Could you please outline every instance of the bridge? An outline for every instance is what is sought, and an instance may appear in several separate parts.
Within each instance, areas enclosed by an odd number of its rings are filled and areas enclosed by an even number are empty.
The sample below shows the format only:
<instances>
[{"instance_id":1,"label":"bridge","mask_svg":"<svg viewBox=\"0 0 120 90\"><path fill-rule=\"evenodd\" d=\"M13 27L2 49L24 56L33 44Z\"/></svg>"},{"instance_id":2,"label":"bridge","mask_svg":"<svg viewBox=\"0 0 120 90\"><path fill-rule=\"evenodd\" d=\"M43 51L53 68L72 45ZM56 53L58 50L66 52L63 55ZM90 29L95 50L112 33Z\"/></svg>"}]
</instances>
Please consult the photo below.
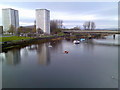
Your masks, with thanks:
<instances>
[{"instance_id":1,"label":"bridge","mask_svg":"<svg viewBox=\"0 0 120 90\"><path fill-rule=\"evenodd\" d=\"M120 34L120 31L118 30L64 30L61 32L68 33L79 33L84 34L82 33L95 34Z\"/></svg>"},{"instance_id":2,"label":"bridge","mask_svg":"<svg viewBox=\"0 0 120 90\"><path fill-rule=\"evenodd\" d=\"M118 30L64 30L61 32L71 35L75 35L75 33L78 33L81 37L86 38L86 37L89 38L101 37L111 35L113 35L114 40L115 38L115 34L120 34L120 31Z\"/></svg>"}]
</instances>

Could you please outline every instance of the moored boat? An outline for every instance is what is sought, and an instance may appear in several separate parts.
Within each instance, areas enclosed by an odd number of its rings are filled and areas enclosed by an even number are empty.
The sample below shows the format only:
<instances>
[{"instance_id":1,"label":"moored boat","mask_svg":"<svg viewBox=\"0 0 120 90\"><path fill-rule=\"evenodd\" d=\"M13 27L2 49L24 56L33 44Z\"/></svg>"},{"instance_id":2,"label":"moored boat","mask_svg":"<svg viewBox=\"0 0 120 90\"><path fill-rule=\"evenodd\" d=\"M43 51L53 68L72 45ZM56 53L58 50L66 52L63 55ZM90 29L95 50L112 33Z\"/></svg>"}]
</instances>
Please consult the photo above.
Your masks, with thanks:
<instances>
[{"instance_id":1,"label":"moored boat","mask_svg":"<svg viewBox=\"0 0 120 90\"><path fill-rule=\"evenodd\" d=\"M75 44L79 44L81 42L78 40L74 40L73 43Z\"/></svg>"}]
</instances>

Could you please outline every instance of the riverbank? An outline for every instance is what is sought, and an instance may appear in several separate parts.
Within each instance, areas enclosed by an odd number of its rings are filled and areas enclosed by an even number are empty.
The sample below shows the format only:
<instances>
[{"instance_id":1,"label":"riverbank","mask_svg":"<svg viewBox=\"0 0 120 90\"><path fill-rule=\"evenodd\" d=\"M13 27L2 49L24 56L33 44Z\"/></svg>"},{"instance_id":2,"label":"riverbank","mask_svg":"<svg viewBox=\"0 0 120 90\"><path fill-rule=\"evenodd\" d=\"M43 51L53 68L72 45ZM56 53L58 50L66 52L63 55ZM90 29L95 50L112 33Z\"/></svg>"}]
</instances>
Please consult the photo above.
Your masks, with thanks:
<instances>
[{"instance_id":1,"label":"riverbank","mask_svg":"<svg viewBox=\"0 0 120 90\"><path fill-rule=\"evenodd\" d=\"M19 48L24 47L28 45L32 44L36 42L42 43L45 42L53 41L61 39L63 39L63 37L67 39L73 38L71 39L84 38L88 39L97 38L101 36L99 35L91 35L90 37L87 35L63 35L59 34L61 35L53 35L49 36L35 37L22 37L18 36L6 37L1 37L2 41L0 45L1 45L2 49L2 52L6 51L13 48Z\"/></svg>"},{"instance_id":2,"label":"riverbank","mask_svg":"<svg viewBox=\"0 0 120 90\"><path fill-rule=\"evenodd\" d=\"M41 43L45 42L58 40L63 39L61 38L65 36L48 36L44 37L46 36L42 37L33 38L31 37L32 38L28 37L18 37L20 38L16 37L15 39L15 35L13 39L10 39L10 37L4 37L4 40L2 37L3 41L1 44L0 44L2 48L2 52L9 50L13 48L17 48L26 46L34 43L39 41L39 43Z\"/></svg>"},{"instance_id":3,"label":"riverbank","mask_svg":"<svg viewBox=\"0 0 120 90\"><path fill-rule=\"evenodd\" d=\"M0 37L0 41L1 39L3 43L6 42L16 42L20 40L21 40L34 39L31 37L27 37L15 36L10 36L8 37Z\"/></svg>"}]
</instances>

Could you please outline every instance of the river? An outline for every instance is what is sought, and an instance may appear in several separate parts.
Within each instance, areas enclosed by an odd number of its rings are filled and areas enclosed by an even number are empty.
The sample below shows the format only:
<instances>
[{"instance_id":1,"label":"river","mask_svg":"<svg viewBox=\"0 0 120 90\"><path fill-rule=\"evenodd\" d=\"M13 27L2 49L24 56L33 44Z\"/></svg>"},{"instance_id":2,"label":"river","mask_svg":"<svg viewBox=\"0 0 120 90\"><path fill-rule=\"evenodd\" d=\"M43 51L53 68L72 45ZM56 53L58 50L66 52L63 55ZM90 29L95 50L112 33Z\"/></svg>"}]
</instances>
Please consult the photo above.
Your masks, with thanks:
<instances>
[{"instance_id":1,"label":"river","mask_svg":"<svg viewBox=\"0 0 120 90\"><path fill-rule=\"evenodd\" d=\"M79 44L73 44L73 40L65 40L67 39L51 42L49 42L41 44L34 44L30 46L27 46L23 48L9 50L8 52L0 54L2 59L0 62L2 62L2 84L3 88L117 88L118 86L118 51L119 43L117 42L119 37L118 38L118 34L114 40L111 36L105 37L107 39L94 39L89 42L84 41ZM66 49L68 52L68 54L63 53ZM92 42L97 42L97 44L95 43L89 43ZM103 43L105 44L100 44ZM113 45L110 44L112 43Z\"/></svg>"}]
</instances>

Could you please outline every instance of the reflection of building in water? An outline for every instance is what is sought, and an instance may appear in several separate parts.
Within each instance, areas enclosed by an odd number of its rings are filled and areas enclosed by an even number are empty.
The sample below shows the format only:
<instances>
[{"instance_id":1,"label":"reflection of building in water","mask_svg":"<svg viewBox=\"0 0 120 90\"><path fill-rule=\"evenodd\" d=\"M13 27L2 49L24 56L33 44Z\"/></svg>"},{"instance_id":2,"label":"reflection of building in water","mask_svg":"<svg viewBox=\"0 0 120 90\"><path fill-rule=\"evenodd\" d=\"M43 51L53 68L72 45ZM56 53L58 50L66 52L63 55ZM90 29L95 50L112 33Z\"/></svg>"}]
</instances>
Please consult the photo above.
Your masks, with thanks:
<instances>
[{"instance_id":1,"label":"reflection of building in water","mask_svg":"<svg viewBox=\"0 0 120 90\"><path fill-rule=\"evenodd\" d=\"M51 50L51 52L57 53L58 52L62 52L63 50L63 44L61 40L56 40L58 41L51 41L50 44L52 47L50 50Z\"/></svg>"},{"instance_id":2,"label":"reflection of building in water","mask_svg":"<svg viewBox=\"0 0 120 90\"><path fill-rule=\"evenodd\" d=\"M37 50L37 45L30 45L29 47L28 45L28 50Z\"/></svg>"},{"instance_id":3,"label":"reflection of building in water","mask_svg":"<svg viewBox=\"0 0 120 90\"><path fill-rule=\"evenodd\" d=\"M6 63L9 64L14 64L15 65L19 63L21 58L19 57L21 57L20 52L20 50L19 49L15 49L10 51L9 50L6 54L5 52Z\"/></svg>"},{"instance_id":4,"label":"reflection of building in water","mask_svg":"<svg viewBox=\"0 0 120 90\"><path fill-rule=\"evenodd\" d=\"M29 47L23 47L25 48L21 49L21 56L28 57L28 51L29 53L28 48Z\"/></svg>"},{"instance_id":5,"label":"reflection of building in water","mask_svg":"<svg viewBox=\"0 0 120 90\"><path fill-rule=\"evenodd\" d=\"M48 65L50 62L50 57L49 48L47 43L42 43L44 44L39 44L38 47L37 51L39 62L39 64L46 65Z\"/></svg>"}]
</instances>

